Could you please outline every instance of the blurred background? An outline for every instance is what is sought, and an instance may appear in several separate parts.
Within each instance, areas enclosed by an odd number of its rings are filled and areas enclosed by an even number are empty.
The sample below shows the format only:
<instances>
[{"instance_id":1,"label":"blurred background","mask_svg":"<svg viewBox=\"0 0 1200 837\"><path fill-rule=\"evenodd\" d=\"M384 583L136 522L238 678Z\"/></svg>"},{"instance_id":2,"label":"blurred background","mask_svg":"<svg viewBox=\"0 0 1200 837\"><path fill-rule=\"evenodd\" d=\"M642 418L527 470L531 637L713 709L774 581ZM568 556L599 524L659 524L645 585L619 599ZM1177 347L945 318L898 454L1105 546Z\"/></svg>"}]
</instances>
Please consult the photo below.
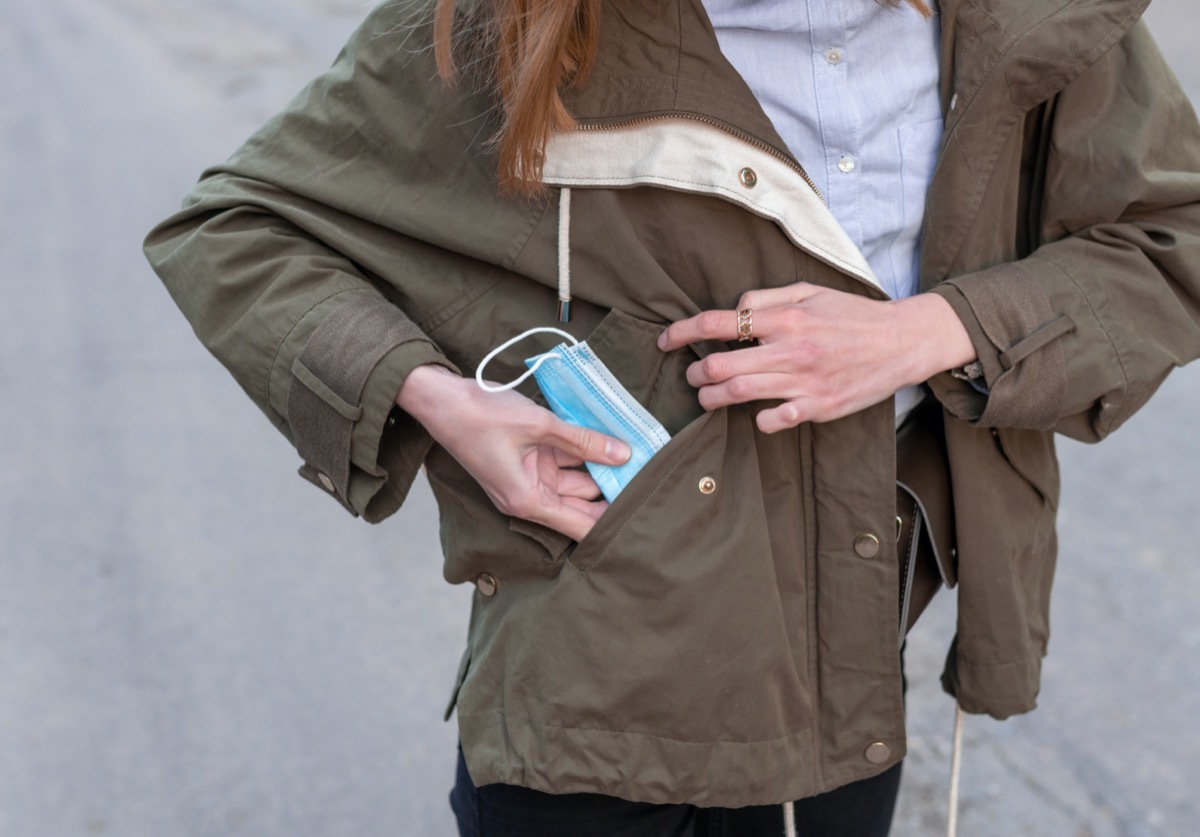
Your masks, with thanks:
<instances>
[{"instance_id":1,"label":"blurred background","mask_svg":"<svg viewBox=\"0 0 1200 837\"><path fill-rule=\"evenodd\" d=\"M470 591L442 582L434 507L423 484L398 516L375 528L357 521L294 475L296 456L195 340L139 253L144 232L174 209L204 166L223 158L331 59L368 6L349 0L0 0L0 508L0 836L9 837L129 836L452 837L454 829L446 798L453 776L455 729L440 721L463 642ZM1173 374L1155 400L1107 443L1091 449L1064 440L1061 545L1051 647L1038 711L1004 723L971 716L966 724L961 830L963 835L1192 835L1200 821L1200 541L1195 537L1200 498L1200 365ZM908 659L911 739L896 835L944 832L953 707L936 682L953 624L953 596L942 595L911 638ZM1200 93L1199 18L1189 0L1157 0L1146 17L1194 101Z\"/></svg>"}]
</instances>

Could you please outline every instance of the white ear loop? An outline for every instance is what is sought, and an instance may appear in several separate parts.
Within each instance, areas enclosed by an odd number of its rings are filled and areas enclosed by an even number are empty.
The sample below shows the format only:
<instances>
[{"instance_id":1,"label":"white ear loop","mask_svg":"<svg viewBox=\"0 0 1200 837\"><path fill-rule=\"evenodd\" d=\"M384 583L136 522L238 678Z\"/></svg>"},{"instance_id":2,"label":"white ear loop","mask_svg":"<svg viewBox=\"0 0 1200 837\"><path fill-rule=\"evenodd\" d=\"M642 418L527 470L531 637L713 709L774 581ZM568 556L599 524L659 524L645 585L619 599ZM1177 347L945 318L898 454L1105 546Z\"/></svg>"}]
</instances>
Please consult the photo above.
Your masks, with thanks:
<instances>
[{"instance_id":1,"label":"white ear loop","mask_svg":"<svg viewBox=\"0 0 1200 837\"><path fill-rule=\"evenodd\" d=\"M562 357L554 352L548 352L540 356L528 370L511 382L501 385L491 385L483 379L484 368L501 352L529 336L539 333L553 333L563 337L570 341L572 345L576 345L580 342L573 336L561 330L551 327L536 327L528 330L514 337L493 349L481 361L476 371L475 378L480 388L487 392L503 392L514 388L530 377L545 360Z\"/></svg>"}]
</instances>

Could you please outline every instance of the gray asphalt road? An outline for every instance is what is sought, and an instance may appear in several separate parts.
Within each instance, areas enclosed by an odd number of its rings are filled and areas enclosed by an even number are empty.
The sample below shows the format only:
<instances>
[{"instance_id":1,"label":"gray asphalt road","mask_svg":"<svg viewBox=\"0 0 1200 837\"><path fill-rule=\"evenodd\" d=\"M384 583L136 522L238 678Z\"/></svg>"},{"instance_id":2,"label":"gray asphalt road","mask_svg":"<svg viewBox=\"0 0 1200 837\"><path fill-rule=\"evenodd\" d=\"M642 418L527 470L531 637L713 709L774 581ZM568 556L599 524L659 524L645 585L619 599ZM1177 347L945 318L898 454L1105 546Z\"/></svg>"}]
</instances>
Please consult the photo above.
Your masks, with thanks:
<instances>
[{"instance_id":1,"label":"gray asphalt road","mask_svg":"<svg viewBox=\"0 0 1200 837\"><path fill-rule=\"evenodd\" d=\"M447 837L454 832L444 796L452 778L454 729L439 720L464 636L468 592L442 583L432 502L421 489L397 517L376 528L355 521L294 476L295 455L200 348L139 255L140 237L173 208L204 165L220 159L333 55L365 6L339 0L0 0L0 437L7 441L0 455L0 836L13 837L254 835L258 837ZM1190 835L1200 820L1197 718L1200 714L1200 553L1194 531L1200 496L1200 442L1190 430L1200 407L1200 366L1171 377L1156 400L1115 437L1095 449L1065 442L1062 544L1052 644L1039 711L1003 724L971 717L965 733L963 835ZM935 684L953 618L951 597L943 598L913 636L909 657L912 748L896 835L937 834L941 829L953 707ZM1200 27L1185 0L1159 0L1149 17L1194 99L1200 92L1200 67L1189 51Z\"/></svg>"}]
</instances>

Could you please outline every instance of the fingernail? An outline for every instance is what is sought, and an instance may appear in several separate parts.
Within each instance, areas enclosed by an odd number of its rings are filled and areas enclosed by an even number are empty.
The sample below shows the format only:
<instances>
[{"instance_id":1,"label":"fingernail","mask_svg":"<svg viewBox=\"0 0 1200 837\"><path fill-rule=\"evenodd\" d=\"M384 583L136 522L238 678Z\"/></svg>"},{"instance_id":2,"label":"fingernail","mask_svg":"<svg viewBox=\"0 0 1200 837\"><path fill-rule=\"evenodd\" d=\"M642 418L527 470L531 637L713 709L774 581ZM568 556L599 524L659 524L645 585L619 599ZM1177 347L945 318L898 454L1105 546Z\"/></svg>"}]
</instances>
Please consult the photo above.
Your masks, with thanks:
<instances>
[{"instance_id":1,"label":"fingernail","mask_svg":"<svg viewBox=\"0 0 1200 837\"><path fill-rule=\"evenodd\" d=\"M660 350L665 350L667 345L667 332L663 331L657 339L657 345Z\"/></svg>"},{"instance_id":2,"label":"fingernail","mask_svg":"<svg viewBox=\"0 0 1200 837\"><path fill-rule=\"evenodd\" d=\"M627 444L617 440L610 440L606 442L605 449L606 454L609 459L617 462L622 463L628 460L631 454L631 450Z\"/></svg>"}]
</instances>

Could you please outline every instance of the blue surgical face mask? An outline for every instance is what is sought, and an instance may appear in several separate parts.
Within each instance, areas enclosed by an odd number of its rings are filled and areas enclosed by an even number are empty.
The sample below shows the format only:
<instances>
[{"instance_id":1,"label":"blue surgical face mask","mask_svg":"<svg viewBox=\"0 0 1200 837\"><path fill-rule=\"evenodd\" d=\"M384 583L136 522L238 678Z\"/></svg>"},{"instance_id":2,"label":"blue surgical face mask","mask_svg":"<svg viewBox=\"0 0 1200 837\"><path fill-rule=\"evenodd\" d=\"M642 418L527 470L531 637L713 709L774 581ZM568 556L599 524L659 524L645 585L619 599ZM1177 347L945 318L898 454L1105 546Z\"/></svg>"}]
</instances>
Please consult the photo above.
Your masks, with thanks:
<instances>
[{"instance_id":1,"label":"blue surgical face mask","mask_svg":"<svg viewBox=\"0 0 1200 837\"><path fill-rule=\"evenodd\" d=\"M515 337L495 349L484 358L476 372L477 384L486 391L497 392L513 388L533 374L551 410L564 421L609 435L626 442L632 451L626 464L618 466L587 462L586 467L608 501L612 502L633 477L670 438L666 430L617 380L585 342L580 342L565 332L552 328L535 328ZM570 343L563 343L549 351L526 360L528 371L508 384L496 386L483 381L483 369L500 352L528 336L540 332L551 332L565 337Z\"/></svg>"}]
</instances>

